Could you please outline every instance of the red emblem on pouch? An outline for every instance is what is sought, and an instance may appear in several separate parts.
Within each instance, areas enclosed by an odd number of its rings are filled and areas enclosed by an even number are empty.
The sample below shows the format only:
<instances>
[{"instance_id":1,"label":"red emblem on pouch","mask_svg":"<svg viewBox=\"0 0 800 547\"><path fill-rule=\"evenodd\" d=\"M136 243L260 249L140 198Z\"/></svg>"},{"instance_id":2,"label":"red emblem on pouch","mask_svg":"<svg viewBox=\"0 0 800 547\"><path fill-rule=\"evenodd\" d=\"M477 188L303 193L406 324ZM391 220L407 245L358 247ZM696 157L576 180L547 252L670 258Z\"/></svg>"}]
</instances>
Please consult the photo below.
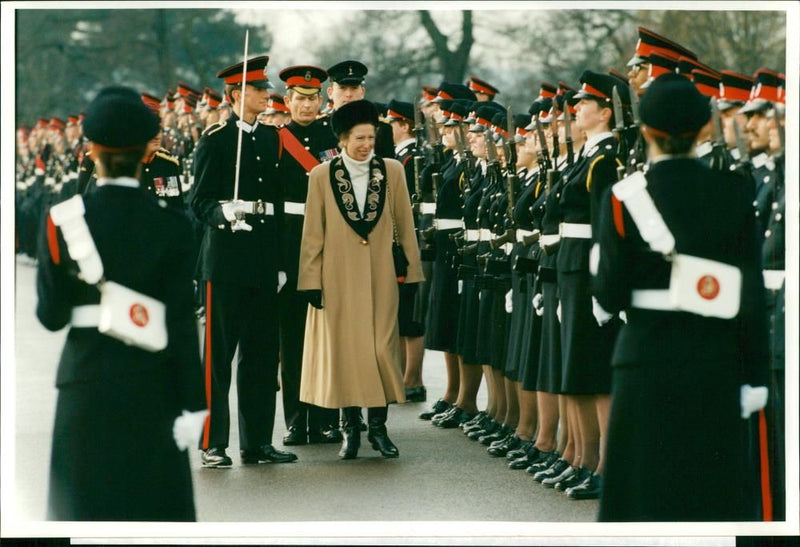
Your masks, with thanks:
<instances>
[{"instance_id":1,"label":"red emblem on pouch","mask_svg":"<svg viewBox=\"0 0 800 547\"><path fill-rule=\"evenodd\" d=\"M714 277L710 275L705 275L698 280L697 289L698 294L703 298L707 300L712 300L718 296L720 289L719 281Z\"/></svg>"},{"instance_id":2,"label":"red emblem on pouch","mask_svg":"<svg viewBox=\"0 0 800 547\"><path fill-rule=\"evenodd\" d=\"M149 321L148 311L146 307L140 304L133 304L129 310L129 314L132 321L136 326L141 327L146 326Z\"/></svg>"}]
</instances>

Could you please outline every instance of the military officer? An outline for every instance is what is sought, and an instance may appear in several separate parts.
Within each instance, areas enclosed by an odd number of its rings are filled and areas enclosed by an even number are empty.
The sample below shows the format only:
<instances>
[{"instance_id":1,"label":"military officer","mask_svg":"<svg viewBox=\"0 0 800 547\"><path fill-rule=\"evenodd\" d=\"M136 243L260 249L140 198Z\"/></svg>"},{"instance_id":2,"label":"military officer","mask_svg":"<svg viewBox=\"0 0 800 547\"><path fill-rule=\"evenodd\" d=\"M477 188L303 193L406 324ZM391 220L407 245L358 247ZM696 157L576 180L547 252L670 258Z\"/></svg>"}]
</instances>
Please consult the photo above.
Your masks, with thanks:
<instances>
[{"instance_id":1,"label":"military officer","mask_svg":"<svg viewBox=\"0 0 800 547\"><path fill-rule=\"evenodd\" d=\"M369 69L361 62L353 60L347 60L336 64L327 69L327 73L330 79L330 83L327 88L327 94L332 103L332 112L347 103L365 98L366 90L364 79ZM394 158L394 148L391 130L387 123L379 122L375 146L375 155L386 158Z\"/></svg>"},{"instance_id":2,"label":"military officer","mask_svg":"<svg viewBox=\"0 0 800 547\"><path fill-rule=\"evenodd\" d=\"M304 334L308 304L306 299L297 292L297 277L309 173L314 167L338 154L337 141L330 127L328 117L317 118L322 103L321 88L328 75L324 70L315 66L299 65L285 68L278 74L286 87L286 103L291 114L291 121L279 131L284 152L281 160L282 192L284 203L284 221L282 235L282 252L287 275L287 285L279 292L280 310L281 373L284 414L287 432L283 439L283 445L303 445L307 443L339 443L342 439L338 426L338 411L300 402L299 397Z\"/></svg>"},{"instance_id":3,"label":"military officer","mask_svg":"<svg viewBox=\"0 0 800 547\"><path fill-rule=\"evenodd\" d=\"M231 380L231 362L238 347L237 383L239 415L239 442L242 463L291 462L297 458L294 454L277 450L272 445L278 373L279 319L274 310L278 304L277 292L281 281L279 256L282 209L279 175L279 137L276 128L257 123L256 116L265 109L270 84L266 75L267 56L258 56L242 62L220 71L217 76L225 81L225 93L234 110L229 119L207 128L197 145L195 165L195 187L191 200L192 211L207 224L199 258L200 280L204 283L206 320L204 355L207 400L210 411L200 443L202 465L211 468L230 467L233 460L225 453L229 440L229 419L228 396ZM237 158L237 142L241 136L241 155Z\"/></svg>"}]
</instances>

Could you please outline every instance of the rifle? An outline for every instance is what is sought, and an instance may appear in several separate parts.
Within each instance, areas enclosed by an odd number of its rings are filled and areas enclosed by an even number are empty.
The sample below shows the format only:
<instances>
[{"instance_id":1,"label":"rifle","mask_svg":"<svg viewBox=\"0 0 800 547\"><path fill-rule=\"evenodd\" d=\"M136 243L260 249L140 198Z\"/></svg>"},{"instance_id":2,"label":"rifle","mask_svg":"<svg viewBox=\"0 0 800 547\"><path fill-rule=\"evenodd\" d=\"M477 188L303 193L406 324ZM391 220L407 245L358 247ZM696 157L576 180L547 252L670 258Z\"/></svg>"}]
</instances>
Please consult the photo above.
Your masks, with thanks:
<instances>
[{"instance_id":1,"label":"rifle","mask_svg":"<svg viewBox=\"0 0 800 547\"><path fill-rule=\"evenodd\" d=\"M625 149L624 115L621 99L616 84L612 89L612 102L615 121L615 127L614 131L618 139L617 157L622 157ZM625 175L625 166L619 165L617 168L617 180L621 180Z\"/></svg>"},{"instance_id":2,"label":"rifle","mask_svg":"<svg viewBox=\"0 0 800 547\"><path fill-rule=\"evenodd\" d=\"M553 143L553 148L552 157L556 159L560 156L560 146L558 134L557 113L558 113L557 102L554 98L550 113L551 121L551 132Z\"/></svg>"},{"instance_id":3,"label":"rifle","mask_svg":"<svg viewBox=\"0 0 800 547\"><path fill-rule=\"evenodd\" d=\"M711 163L710 168L722 171L728 171L729 163L723 132L720 113L717 104L716 98L711 97L709 101L711 110L713 134L712 153Z\"/></svg>"},{"instance_id":4,"label":"rifle","mask_svg":"<svg viewBox=\"0 0 800 547\"><path fill-rule=\"evenodd\" d=\"M739 151L739 158L735 169L742 171L747 177L751 176L751 159L748 152L746 143L744 142L739 125L735 118L730 121L732 122L738 153Z\"/></svg>"},{"instance_id":5,"label":"rifle","mask_svg":"<svg viewBox=\"0 0 800 547\"><path fill-rule=\"evenodd\" d=\"M631 174L635 171L642 169L645 159L645 153L640 129L641 125L638 108L639 108L639 101L635 87L632 82L629 85L629 92L631 104L633 123L632 127L635 132L635 137L633 145L629 151L626 167L626 174Z\"/></svg>"},{"instance_id":6,"label":"rifle","mask_svg":"<svg viewBox=\"0 0 800 547\"><path fill-rule=\"evenodd\" d=\"M442 144L441 137L436 126L435 122L431 122L428 126L429 131L433 138L430 142L432 147L431 166L432 168L431 177L433 200L435 202L438 195L438 189L440 185L442 175L441 172L441 166L443 162L442 153Z\"/></svg>"},{"instance_id":7,"label":"rifle","mask_svg":"<svg viewBox=\"0 0 800 547\"><path fill-rule=\"evenodd\" d=\"M463 125L460 122L456 127L454 134L458 153L461 160L461 170L466 182L463 188L462 193L463 197L467 196L471 190L470 184L474 175L474 159L469 148L465 146L466 137L464 133Z\"/></svg>"},{"instance_id":8,"label":"rifle","mask_svg":"<svg viewBox=\"0 0 800 547\"><path fill-rule=\"evenodd\" d=\"M535 125L540 145L540 165L539 174L540 180L544 179L548 194L551 187L552 179L554 178L552 174L552 165L547 148L544 132L540 121L537 114L535 117Z\"/></svg>"},{"instance_id":9,"label":"rifle","mask_svg":"<svg viewBox=\"0 0 800 547\"><path fill-rule=\"evenodd\" d=\"M574 158L573 142L571 130L571 124L572 120L570 111L566 99L564 102L564 119L565 137L567 152L567 163L570 167L573 164Z\"/></svg>"},{"instance_id":10,"label":"rifle","mask_svg":"<svg viewBox=\"0 0 800 547\"><path fill-rule=\"evenodd\" d=\"M422 164L424 160L424 136L425 128L422 122L422 115L419 104L419 100L414 102L414 125L413 132L415 136L416 144L413 158L414 166L414 194L411 198L413 207L415 212L419 212L419 204L421 201L421 182Z\"/></svg>"},{"instance_id":11,"label":"rifle","mask_svg":"<svg viewBox=\"0 0 800 547\"><path fill-rule=\"evenodd\" d=\"M518 177L516 173L516 145L514 138L516 131L514 124L512 110L510 106L507 109L507 124L509 136L506 140L506 144L508 149L506 167L507 165L507 206L506 229L504 234L498 238L491 241L490 246L494 249L498 248L507 243L516 241L516 235L513 218L515 203L515 192L518 185Z\"/></svg>"}]
</instances>

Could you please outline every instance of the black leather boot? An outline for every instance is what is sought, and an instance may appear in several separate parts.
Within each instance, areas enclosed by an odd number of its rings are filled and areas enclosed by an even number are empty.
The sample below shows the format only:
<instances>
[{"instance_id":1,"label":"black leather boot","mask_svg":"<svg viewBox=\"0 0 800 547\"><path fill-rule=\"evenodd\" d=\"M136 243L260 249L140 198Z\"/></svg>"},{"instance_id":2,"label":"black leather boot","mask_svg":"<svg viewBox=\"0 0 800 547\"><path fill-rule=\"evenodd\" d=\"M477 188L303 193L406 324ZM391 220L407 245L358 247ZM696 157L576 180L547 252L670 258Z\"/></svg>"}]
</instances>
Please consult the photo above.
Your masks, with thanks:
<instances>
[{"instance_id":1,"label":"black leather boot","mask_svg":"<svg viewBox=\"0 0 800 547\"><path fill-rule=\"evenodd\" d=\"M343 459L356 459L360 443L360 427L361 409L358 407L347 407L343 409L343 441L339 456Z\"/></svg>"},{"instance_id":2,"label":"black leather boot","mask_svg":"<svg viewBox=\"0 0 800 547\"><path fill-rule=\"evenodd\" d=\"M371 443L373 449L378 450L385 458L395 458L399 456L399 451L388 437L386 425L385 425L388 413L388 407L377 407L368 409L368 439Z\"/></svg>"}]
</instances>

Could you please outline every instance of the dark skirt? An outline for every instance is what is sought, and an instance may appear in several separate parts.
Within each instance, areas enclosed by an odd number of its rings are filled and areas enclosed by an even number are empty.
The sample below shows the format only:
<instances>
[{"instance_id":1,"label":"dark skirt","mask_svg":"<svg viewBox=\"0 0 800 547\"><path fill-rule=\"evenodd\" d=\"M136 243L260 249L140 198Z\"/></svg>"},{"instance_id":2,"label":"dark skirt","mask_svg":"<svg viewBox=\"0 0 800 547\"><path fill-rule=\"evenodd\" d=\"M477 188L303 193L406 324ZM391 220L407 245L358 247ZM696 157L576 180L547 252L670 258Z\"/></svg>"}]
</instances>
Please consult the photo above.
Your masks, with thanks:
<instances>
[{"instance_id":1,"label":"dark skirt","mask_svg":"<svg viewBox=\"0 0 800 547\"><path fill-rule=\"evenodd\" d=\"M614 368L612 402L599 521L714 521L755 520L758 516L751 483L745 480L746 431L747 421L740 419L738 375L730 372L738 368L737 363L708 360L684 362L664 354L662 361Z\"/></svg>"},{"instance_id":2,"label":"dark skirt","mask_svg":"<svg viewBox=\"0 0 800 547\"><path fill-rule=\"evenodd\" d=\"M510 315L505 311L505 296L511 286L511 282L510 277L506 276L502 278L495 278L492 290L493 295L490 322L489 345L489 363L494 369L503 371L505 366L507 355L506 351L507 349L508 331L507 326Z\"/></svg>"},{"instance_id":3,"label":"dark skirt","mask_svg":"<svg viewBox=\"0 0 800 547\"><path fill-rule=\"evenodd\" d=\"M539 362L540 356L542 324L542 317L537 315L532 303L537 290L538 281L536 274L528 274L526 288L524 305L528 308L523 326L524 336L520 356L519 380L525 391L536 391L540 366Z\"/></svg>"},{"instance_id":4,"label":"dark skirt","mask_svg":"<svg viewBox=\"0 0 800 547\"><path fill-rule=\"evenodd\" d=\"M457 268L452 264L457 252L456 244L448 236L458 230L448 230L446 231L437 231L434 236L435 240L436 257L432 267L428 311L425 338L425 347L432 350L453 353L458 351L457 339L460 301L458 293L458 281Z\"/></svg>"},{"instance_id":5,"label":"dark skirt","mask_svg":"<svg viewBox=\"0 0 800 547\"><path fill-rule=\"evenodd\" d=\"M504 367L504 376L513 381L520 381L522 357L522 352L529 337L524 329L530 308L531 301L527 297L527 275L513 270L511 276L512 302L513 309L507 320L507 337L506 360ZM515 256L526 253L521 244L516 244L510 259L513 265Z\"/></svg>"},{"instance_id":6,"label":"dark skirt","mask_svg":"<svg viewBox=\"0 0 800 547\"><path fill-rule=\"evenodd\" d=\"M571 272L558 272L559 299L561 310L562 384L562 394L596 394L609 393L611 385L611 373L610 362L618 327L618 319L614 319L602 327L598 325L592 311L592 304L590 288L590 275L587 269Z\"/></svg>"},{"instance_id":7,"label":"dark skirt","mask_svg":"<svg viewBox=\"0 0 800 547\"><path fill-rule=\"evenodd\" d=\"M170 398L165 386L170 385L166 372L149 372L140 376L127 375L121 380L107 378L101 383L77 383L59 387L53 436L48 505L48 520L108 521L195 521L191 473L187 451L178 451L172 436L172 427L176 415L166 405Z\"/></svg>"},{"instance_id":8,"label":"dark skirt","mask_svg":"<svg viewBox=\"0 0 800 547\"><path fill-rule=\"evenodd\" d=\"M555 270L549 269L544 271L540 271L543 301L543 314L541 318L541 330L538 374L536 378L527 378L523 384L523 389L540 391L553 394L562 394L561 388L562 372L560 324L556 315L556 308L558 304L558 288L555 278Z\"/></svg>"},{"instance_id":9,"label":"dark skirt","mask_svg":"<svg viewBox=\"0 0 800 547\"><path fill-rule=\"evenodd\" d=\"M479 306L478 293L475 283L475 277L468 277L462 280L462 290L460 296L459 318L458 329L458 351L462 358L464 363L474 365L478 365L482 363L478 360L477 349L477 333Z\"/></svg>"}]
</instances>

